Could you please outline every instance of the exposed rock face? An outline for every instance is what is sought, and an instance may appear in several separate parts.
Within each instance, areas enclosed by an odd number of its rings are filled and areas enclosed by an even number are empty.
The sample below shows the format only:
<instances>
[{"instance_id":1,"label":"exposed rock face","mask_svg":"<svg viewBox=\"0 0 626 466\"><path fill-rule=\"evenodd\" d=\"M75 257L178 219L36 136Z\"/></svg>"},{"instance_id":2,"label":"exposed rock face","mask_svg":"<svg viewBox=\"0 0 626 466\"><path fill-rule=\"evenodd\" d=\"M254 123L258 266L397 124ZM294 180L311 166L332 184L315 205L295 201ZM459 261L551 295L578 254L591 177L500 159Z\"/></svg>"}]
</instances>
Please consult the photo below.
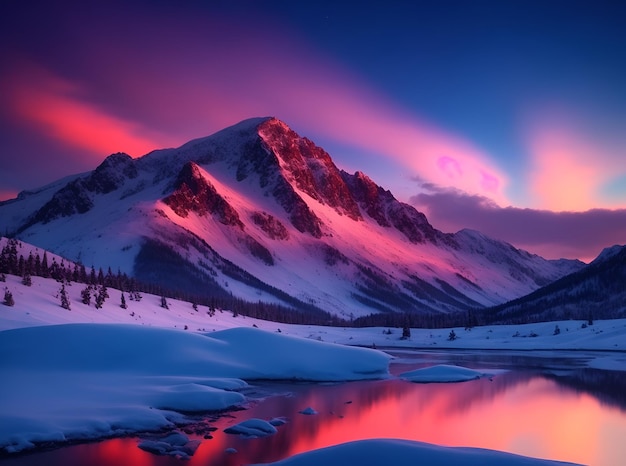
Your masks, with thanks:
<instances>
[{"instance_id":1,"label":"exposed rock face","mask_svg":"<svg viewBox=\"0 0 626 466\"><path fill-rule=\"evenodd\" d=\"M322 234L322 222L295 190L282 173L277 155L262 144L260 140L258 142L246 147L238 162L236 176L238 181L243 181L252 173L258 174L260 187L264 189L266 194L273 197L289 215L291 223L298 231L311 234L314 238L320 238Z\"/></svg>"},{"instance_id":2,"label":"exposed rock face","mask_svg":"<svg viewBox=\"0 0 626 466\"><path fill-rule=\"evenodd\" d=\"M384 227L390 227L391 225L387 219L385 212L385 204L396 199L387 191L374 183L371 179L358 170L354 175L349 174L345 172L341 173L343 178L349 187L351 194L365 212L379 224Z\"/></svg>"},{"instance_id":3,"label":"exposed rock face","mask_svg":"<svg viewBox=\"0 0 626 466\"><path fill-rule=\"evenodd\" d=\"M90 191L105 194L114 191L123 185L126 179L132 179L136 178L138 173L133 160L130 156L124 153L117 153L109 156L94 170L87 181L87 186Z\"/></svg>"},{"instance_id":4,"label":"exposed rock face","mask_svg":"<svg viewBox=\"0 0 626 466\"><path fill-rule=\"evenodd\" d=\"M259 226L266 233L268 237L272 239L285 240L289 238L289 233L286 227L280 221L270 214L263 212L254 212L251 217L254 223Z\"/></svg>"},{"instance_id":5,"label":"exposed rock face","mask_svg":"<svg viewBox=\"0 0 626 466\"><path fill-rule=\"evenodd\" d=\"M71 182L59 190L53 195L52 199L39 209L31 221L25 226L27 227L39 222L43 223L47 223L52 220L61 217L67 217L76 214L83 214L90 210L93 206L93 202L84 181L80 179Z\"/></svg>"},{"instance_id":6,"label":"exposed rock face","mask_svg":"<svg viewBox=\"0 0 626 466\"><path fill-rule=\"evenodd\" d=\"M435 242L439 239L443 239L443 235L431 226L424 215L411 206L397 200L390 192L375 184L371 179L361 172L357 172L353 175L342 171L342 176L350 190L351 195L364 211L380 225L384 227L393 227L401 232L413 243Z\"/></svg>"},{"instance_id":7,"label":"exposed rock face","mask_svg":"<svg viewBox=\"0 0 626 466\"><path fill-rule=\"evenodd\" d=\"M84 214L93 208L92 194L106 194L117 189L123 185L126 179L131 179L137 177L137 170L131 157L123 153L117 153L109 156L92 172L88 176L73 180L57 191L50 200L37 211L26 224L19 229L20 232L37 223L47 223L59 217L68 217L75 214Z\"/></svg>"},{"instance_id":8,"label":"exposed rock face","mask_svg":"<svg viewBox=\"0 0 626 466\"><path fill-rule=\"evenodd\" d=\"M413 243L435 242L437 238L437 232L428 222L424 214L418 211L410 205L396 201L396 203L391 204L387 211L388 218L394 227L401 232Z\"/></svg>"},{"instance_id":9,"label":"exposed rock face","mask_svg":"<svg viewBox=\"0 0 626 466\"><path fill-rule=\"evenodd\" d=\"M278 157L280 165L286 172L287 179L294 182L297 188L319 202L333 207L340 213L346 215L354 220L362 220L362 215L347 186L342 178L339 170L335 165L327 152L315 145L312 141L299 136L282 122L276 119L269 119L258 126L258 132L265 146Z\"/></svg>"},{"instance_id":10,"label":"exposed rock face","mask_svg":"<svg viewBox=\"0 0 626 466\"><path fill-rule=\"evenodd\" d=\"M220 195L211 183L202 176L201 169L193 162L188 162L183 167L179 173L174 185L175 189L173 193L162 200L169 205L175 213L182 217L186 217L191 210L202 216L208 214L214 215L223 225L237 226L243 229L243 225L236 210Z\"/></svg>"}]
</instances>

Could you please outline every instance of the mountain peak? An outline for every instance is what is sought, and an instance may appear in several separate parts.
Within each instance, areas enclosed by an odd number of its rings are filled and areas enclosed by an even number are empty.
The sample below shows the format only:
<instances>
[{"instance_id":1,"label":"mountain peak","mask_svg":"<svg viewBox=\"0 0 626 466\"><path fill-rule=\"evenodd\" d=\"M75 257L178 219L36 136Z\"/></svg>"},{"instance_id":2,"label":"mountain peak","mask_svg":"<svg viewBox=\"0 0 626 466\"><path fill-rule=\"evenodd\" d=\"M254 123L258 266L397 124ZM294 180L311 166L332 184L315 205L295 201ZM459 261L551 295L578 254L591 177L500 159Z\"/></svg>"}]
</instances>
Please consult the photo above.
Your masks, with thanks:
<instances>
[{"instance_id":1,"label":"mountain peak","mask_svg":"<svg viewBox=\"0 0 626 466\"><path fill-rule=\"evenodd\" d=\"M325 150L293 131L286 123L274 117L250 118L207 137L196 139L176 148L158 150L136 160L123 153L111 154L93 172L77 175L19 201L0 206L0 230L12 231L40 246L95 266L120 268L140 279L194 293L220 293L248 300L285 303L298 309L321 308L337 314L402 311L424 313L446 313L498 302L518 296L578 268L578 264L557 264L529 254L521 254L510 246L475 234L446 235L432 227L422 212L396 198L362 172L351 174L339 169Z\"/></svg>"},{"instance_id":2,"label":"mountain peak","mask_svg":"<svg viewBox=\"0 0 626 466\"><path fill-rule=\"evenodd\" d=\"M626 249L626 246L622 245L616 245L618 244L612 246L604 248L596 258L591 263L598 263L606 261L622 252L622 251Z\"/></svg>"},{"instance_id":3,"label":"mountain peak","mask_svg":"<svg viewBox=\"0 0 626 466\"><path fill-rule=\"evenodd\" d=\"M329 205L342 215L346 215L354 220L362 220L361 213L338 169L327 152L305 137L301 137L284 123L276 118L272 118L261 123L258 128L258 133L266 149L275 155L284 174L288 181L294 184L301 191L320 203Z\"/></svg>"}]
</instances>

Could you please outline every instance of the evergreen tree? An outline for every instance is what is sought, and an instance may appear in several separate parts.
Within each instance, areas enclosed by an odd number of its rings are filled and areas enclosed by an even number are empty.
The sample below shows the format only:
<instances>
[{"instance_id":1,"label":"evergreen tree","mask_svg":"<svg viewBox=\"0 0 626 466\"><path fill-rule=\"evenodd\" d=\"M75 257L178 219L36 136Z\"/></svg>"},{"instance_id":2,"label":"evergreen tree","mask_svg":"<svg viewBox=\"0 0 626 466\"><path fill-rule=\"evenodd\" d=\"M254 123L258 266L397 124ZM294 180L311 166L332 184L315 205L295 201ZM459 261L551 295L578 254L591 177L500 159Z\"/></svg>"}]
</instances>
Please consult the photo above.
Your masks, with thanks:
<instances>
[{"instance_id":1,"label":"evergreen tree","mask_svg":"<svg viewBox=\"0 0 626 466\"><path fill-rule=\"evenodd\" d=\"M14 306L15 303L14 300L12 293L10 292L8 288L5 288L4 299L3 304L7 306Z\"/></svg>"},{"instance_id":2,"label":"evergreen tree","mask_svg":"<svg viewBox=\"0 0 626 466\"><path fill-rule=\"evenodd\" d=\"M0 282L6 282L6 276L4 272L0 272Z\"/></svg>"},{"instance_id":3,"label":"evergreen tree","mask_svg":"<svg viewBox=\"0 0 626 466\"><path fill-rule=\"evenodd\" d=\"M165 309L169 309L169 307L166 299L165 296L161 296L161 307Z\"/></svg>"},{"instance_id":4,"label":"evergreen tree","mask_svg":"<svg viewBox=\"0 0 626 466\"><path fill-rule=\"evenodd\" d=\"M193 302L192 305L193 310L197 312L198 311L198 307L197 303Z\"/></svg>"},{"instance_id":5,"label":"evergreen tree","mask_svg":"<svg viewBox=\"0 0 626 466\"><path fill-rule=\"evenodd\" d=\"M91 293L92 289L91 285L86 286L81 292L81 299L82 303L87 305L89 306L91 302Z\"/></svg>"},{"instance_id":6,"label":"evergreen tree","mask_svg":"<svg viewBox=\"0 0 626 466\"><path fill-rule=\"evenodd\" d=\"M123 309L127 309L127 306L123 290L121 293L121 302L120 307Z\"/></svg>"},{"instance_id":7,"label":"evergreen tree","mask_svg":"<svg viewBox=\"0 0 626 466\"><path fill-rule=\"evenodd\" d=\"M45 278L49 277L50 271L49 271L47 255L46 251L44 251L43 259L42 259L40 267L41 269L41 276Z\"/></svg>"},{"instance_id":8,"label":"evergreen tree","mask_svg":"<svg viewBox=\"0 0 626 466\"><path fill-rule=\"evenodd\" d=\"M109 296L106 286L102 285L98 288L98 291L96 295L95 303L95 307L98 309L102 308L103 305L105 301Z\"/></svg>"},{"instance_id":9,"label":"evergreen tree","mask_svg":"<svg viewBox=\"0 0 626 466\"><path fill-rule=\"evenodd\" d=\"M22 284L26 286L32 286L32 279L30 274L27 273L23 275Z\"/></svg>"},{"instance_id":10,"label":"evergreen tree","mask_svg":"<svg viewBox=\"0 0 626 466\"><path fill-rule=\"evenodd\" d=\"M70 303L65 287L64 283L61 288L60 293L61 307L67 310L71 309Z\"/></svg>"},{"instance_id":11,"label":"evergreen tree","mask_svg":"<svg viewBox=\"0 0 626 466\"><path fill-rule=\"evenodd\" d=\"M38 253L37 255L37 259L33 259L32 250L29 254L28 258L25 262L25 272L26 272L32 275L36 275L36 276L40 274L40 259Z\"/></svg>"},{"instance_id":12,"label":"evergreen tree","mask_svg":"<svg viewBox=\"0 0 626 466\"><path fill-rule=\"evenodd\" d=\"M448 340L451 341L453 341L457 339L456 333L455 333L454 329L452 329L449 334Z\"/></svg>"}]
</instances>

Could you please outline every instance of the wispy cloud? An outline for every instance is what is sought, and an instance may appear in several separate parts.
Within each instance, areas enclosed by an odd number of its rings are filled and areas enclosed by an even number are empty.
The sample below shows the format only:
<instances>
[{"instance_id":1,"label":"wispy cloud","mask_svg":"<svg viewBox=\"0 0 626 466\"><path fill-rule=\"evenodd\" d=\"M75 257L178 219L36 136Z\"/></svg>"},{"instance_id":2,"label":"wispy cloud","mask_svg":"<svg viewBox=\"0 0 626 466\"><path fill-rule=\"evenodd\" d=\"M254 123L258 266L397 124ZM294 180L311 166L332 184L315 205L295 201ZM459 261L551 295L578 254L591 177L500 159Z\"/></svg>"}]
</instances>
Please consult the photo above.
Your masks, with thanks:
<instances>
[{"instance_id":1,"label":"wispy cloud","mask_svg":"<svg viewBox=\"0 0 626 466\"><path fill-rule=\"evenodd\" d=\"M107 111L96 104L89 101L89 95L75 83L60 77L34 64L20 61L16 65L10 78L2 83L9 88L6 102L15 117L31 124L39 131L70 146L83 149L87 155L97 154L98 159L113 152L124 151L136 156L162 146L167 138L147 136L151 131L136 122L127 121Z\"/></svg>"}]
</instances>

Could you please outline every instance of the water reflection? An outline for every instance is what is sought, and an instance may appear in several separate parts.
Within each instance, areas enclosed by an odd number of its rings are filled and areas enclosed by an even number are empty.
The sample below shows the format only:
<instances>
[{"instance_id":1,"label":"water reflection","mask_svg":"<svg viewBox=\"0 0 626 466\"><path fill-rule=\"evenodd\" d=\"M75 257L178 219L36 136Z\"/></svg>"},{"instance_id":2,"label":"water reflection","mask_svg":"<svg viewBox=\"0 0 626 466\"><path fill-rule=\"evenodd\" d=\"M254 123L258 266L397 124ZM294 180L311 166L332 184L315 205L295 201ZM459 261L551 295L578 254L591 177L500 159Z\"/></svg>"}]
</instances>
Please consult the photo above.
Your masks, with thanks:
<instances>
[{"instance_id":1,"label":"water reflection","mask_svg":"<svg viewBox=\"0 0 626 466\"><path fill-rule=\"evenodd\" d=\"M375 438L402 438L453 446L473 446L502 450L525 455L596 465L626 464L626 426L625 373L579 369L577 361L567 369L560 361L545 365L560 370L535 370L517 370L501 373L491 380L485 379L459 384L414 384L398 380L323 385L289 384L262 384L257 386L257 393L280 392L284 394L255 401L248 410L233 413L214 422L219 429L211 440L204 441L188 465L236 465L275 461L301 452L358 439ZM2 460L7 464L24 465L88 464L96 466L113 464L142 466L180 464L178 459L154 456L137 448L137 439L127 437ZM290 423L278 428L278 434L264 439L244 439L223 433L223 428L251 417L268 418L286 416ZM309 405L320 413L309 417L297 412ZM491 362L477 359L475 367L484 367ZM411 363L415 366L424 365L424 358L417 358ZM224 453L229 446L238 449L236 454ZM398 371L405 370L412 364L406 361Z\"/></svg>"}]
</instances>

